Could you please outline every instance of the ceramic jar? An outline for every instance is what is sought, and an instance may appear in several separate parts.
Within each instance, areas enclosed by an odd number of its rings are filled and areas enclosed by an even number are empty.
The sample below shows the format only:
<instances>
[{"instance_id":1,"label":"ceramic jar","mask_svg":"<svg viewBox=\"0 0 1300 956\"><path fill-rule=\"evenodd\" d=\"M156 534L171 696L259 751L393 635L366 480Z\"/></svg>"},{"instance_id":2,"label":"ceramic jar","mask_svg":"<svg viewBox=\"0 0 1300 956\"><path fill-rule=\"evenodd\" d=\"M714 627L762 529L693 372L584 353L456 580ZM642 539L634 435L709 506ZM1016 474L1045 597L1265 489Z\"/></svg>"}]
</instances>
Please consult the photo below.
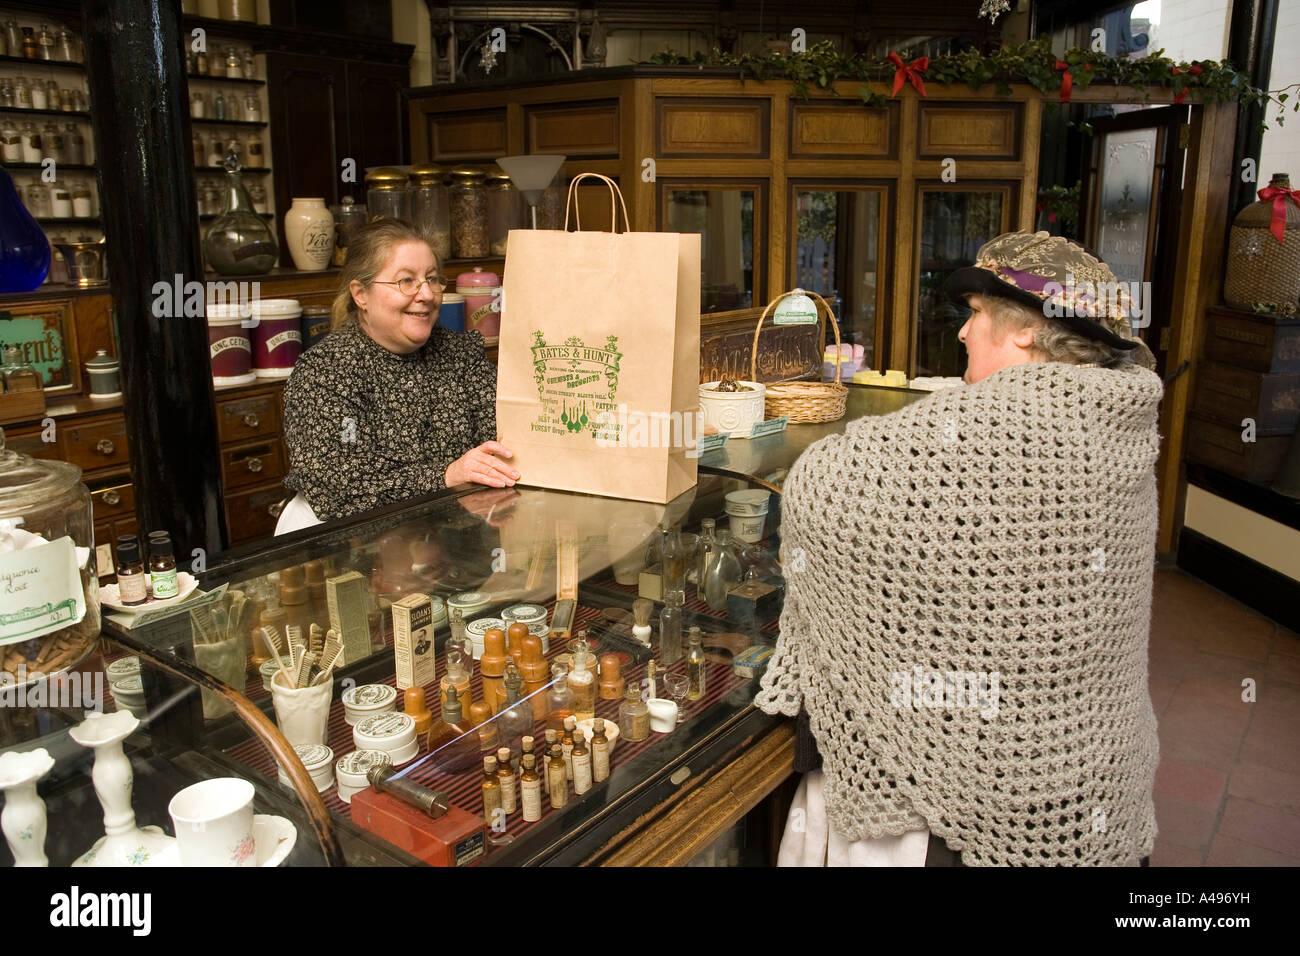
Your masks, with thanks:
<instances>
[{"instance_id":1,"label":"ceramic jar","mask_svg":"<svg viewBox=\"0 0 1300 956\"><path fill-rule=\"evenodd\" d=\"M250 316L248 307L237 303L227 304L208 303L206 307L210 354L214 386L221 387L248 384L256 380L256 375L251 369L252 347L248 329L243 326Z\"/></svg>"},{"instance_id":2,"label":"ceramic jar","mask_svg":"<svg viewBox=\"0 0 1300 956\"><path fill-rule=\"evenodd\" d=\"M738 380L737 385L747 386L751 391L716 391L719 382L715 381L699 385L699 397L700 409L705 429L711 426L733 438L749 438L752 426L765 420L765 387L762 383Z\"/></svg>"},{"instance_id":3,"label":"ceramic jar","mask_svg":"<svg viewBox=\"0 0 1300 956\"><path fill-rule=\"evenodd\" d=\"M387 752L375 750L357 750L338 759L335 766L337 782L337 795L344 803L349 803L355 794L369 787L367 776L370 769L377 766L392 766L392 759Z\"/></svg>"},{"instance_id":4,"label":"ceramic jar","mask_svg":"<svg viewBox=\"0 0 1300 956\"><path fill-rule=\"evenodd\" d=\"M318 792L324 792L334 785L334 752L328 745L322 744L295 745L295 750L315 784ZM277 776L280 783L292 787L292 782L285 768L277 764Z\"/></svg>"},{"instance_id":5,"label":"ceramic jar","mask_svg":"<svg viewBox=\"0 0 1300 956\"><path fill-rule=\"evenodd\" d=\"M418 751L418 740L415 731L415 722L411 715L395 711L368 717L353 727L354 742L359 750L378 750L386 752L392 760L393 766L401 766L414 758Z\"/></svg>"},{"instance_id":6,"label":"ceramic jar","mask_svg":"<svg viewBox=\"0 0 1300 956\"><path fill-rule=\"evenodd\" d=\"M335 238L333 217L322 198L293 198L291 207L284 217L285 235L294 264L300 271L322 271L330 266Z\"/></svg>"},{"instance_id":7,"label":"ceramic jar","mask_svg":"<svg viewBox=\"0 0 1300 956\"><path fill-rule=\"evenodd\" d=\"M251 315L256 324L252 327L253 369L258 378L288 378L302 350L301 307L296 299L266 299L252 303Z\"/></svg>"},{"instance_id":8,"label":"ceramic jar","mask_svg":"<svg viewBox=\"0 0 1300 956\"><path fill-rule=\"evenodd\" d=\"M457 277L456 292L465 298L465 329L472 331L478 331L485 337L497 336L500 330L499 291L501 280L497 274L485 271L480 267L476 267L471 271L462 273Z\"/></svg>"},{"instance_id":9,"label":"ceramic jar","mask_svg":"<svg viewBox=\"0 0 1300 956\"><path fill-rule=\"evenodd\" d=\"M368 684L349 689L342 696L345 714L345 722L350 726L355 726L367 718L375 715L394 711L396 706L397 692L393 686L385 684Z\"/></svg>"}]
</instances>

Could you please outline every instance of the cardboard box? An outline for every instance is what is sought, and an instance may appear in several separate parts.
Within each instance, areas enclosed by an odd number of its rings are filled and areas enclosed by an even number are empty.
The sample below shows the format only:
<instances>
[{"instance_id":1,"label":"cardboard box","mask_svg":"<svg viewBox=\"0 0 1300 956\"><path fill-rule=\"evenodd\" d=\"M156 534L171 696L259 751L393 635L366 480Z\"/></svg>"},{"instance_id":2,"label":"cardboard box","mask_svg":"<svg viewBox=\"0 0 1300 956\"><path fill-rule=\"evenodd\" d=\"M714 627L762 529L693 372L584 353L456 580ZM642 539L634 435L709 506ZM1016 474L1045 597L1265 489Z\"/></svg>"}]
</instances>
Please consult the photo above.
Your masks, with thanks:
<instances>
[{"instance_id":1,"label":"cardboard box","mask_svg":"<svg viewBox=\"0 0 1300 956\"><path fill-rule=\"evenodd\" d=\"M396 685L401 690L415 686L422 687L435 681L436 672L431 599L427 594L413 593L392 604Z\"/></svg>"},{"instance_id":2,"label":"cardboard box","mask_svg":"<svg viewBox=\"0 0 1300 956\"><path fill-rule=\"evenodd\" d=\"M360 572L353 571L326 579L327 603L330 627L335 630L344 647L341 664L353 664L368 657L372 651L366 603L366 585L364 576Z\"/></svg>"}]
</instances>

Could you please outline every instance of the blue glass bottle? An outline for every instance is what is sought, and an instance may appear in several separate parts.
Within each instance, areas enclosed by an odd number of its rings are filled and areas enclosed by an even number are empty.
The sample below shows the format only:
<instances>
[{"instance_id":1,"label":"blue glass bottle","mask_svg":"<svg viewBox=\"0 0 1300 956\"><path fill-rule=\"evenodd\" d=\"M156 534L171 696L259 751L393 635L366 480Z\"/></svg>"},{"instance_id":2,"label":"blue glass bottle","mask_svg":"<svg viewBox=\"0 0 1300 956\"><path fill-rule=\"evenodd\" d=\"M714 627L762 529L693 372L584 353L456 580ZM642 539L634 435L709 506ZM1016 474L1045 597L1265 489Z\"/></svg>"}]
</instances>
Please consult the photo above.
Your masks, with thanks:
<instances>
[{"instance_id":1,"label":"blue glass bottle","mask_svg":"<svg viewBox=\"0 0 1300 956\"><path fill-rule=\"evenodd\" d=\"M0 293L26 292L34 290L43 283L48 273L51 261L51 248L43 230L27 210L20 198L9 172L0 165Z\"/></svg>"}]
</instances>

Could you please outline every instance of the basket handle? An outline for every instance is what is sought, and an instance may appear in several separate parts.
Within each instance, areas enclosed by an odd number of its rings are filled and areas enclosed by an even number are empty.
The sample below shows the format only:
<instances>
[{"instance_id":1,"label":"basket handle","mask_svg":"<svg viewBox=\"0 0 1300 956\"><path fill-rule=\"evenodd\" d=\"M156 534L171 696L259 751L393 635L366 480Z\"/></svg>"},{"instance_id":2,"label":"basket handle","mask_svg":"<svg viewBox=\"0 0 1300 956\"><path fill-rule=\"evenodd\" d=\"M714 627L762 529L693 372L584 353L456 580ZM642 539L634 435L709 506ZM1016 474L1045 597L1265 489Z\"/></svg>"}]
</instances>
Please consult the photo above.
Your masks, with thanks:
<instances>
[{"instance_id":1,"label":"basket handle","mask_svg":"<svg viewBox=\"0 0 1300 956\"><path fill-rule=\"evenodd\" d=\"M576 174L570 184L566 201L564 230L568 231L569 214L571 206L575 215L575 228L581 232L580 211L578 207L576 189L580 181L587 178L593 178L604 182L611 192L611 233L617 233L617 220L620 207L623 214L624 232L630 232L630 222L622 193L616 183L608 177L601 174L590 172L583 172Z\"/></svg>"},{"instance_id":2,"label":"basket handle","mask_svg":"<svg viewBox=\"0 0 1300 956\"><path fill-rule=\"evenodd\" d=\"M815 292L797 288L780 294L769 302L760 317L755 331L751 351L751 381L757 381L757 350L760 335L764 321L782 299L794 295L801 294L809 296L826 311L827 321L833 331L836 345L835 384L841 384L841 365L839 358L840 336L833 312L823 298ZM821 338L824 353L824 329ZM818 315L820 324L822 320L819 310Z\"/></svg>"}]
</instances>

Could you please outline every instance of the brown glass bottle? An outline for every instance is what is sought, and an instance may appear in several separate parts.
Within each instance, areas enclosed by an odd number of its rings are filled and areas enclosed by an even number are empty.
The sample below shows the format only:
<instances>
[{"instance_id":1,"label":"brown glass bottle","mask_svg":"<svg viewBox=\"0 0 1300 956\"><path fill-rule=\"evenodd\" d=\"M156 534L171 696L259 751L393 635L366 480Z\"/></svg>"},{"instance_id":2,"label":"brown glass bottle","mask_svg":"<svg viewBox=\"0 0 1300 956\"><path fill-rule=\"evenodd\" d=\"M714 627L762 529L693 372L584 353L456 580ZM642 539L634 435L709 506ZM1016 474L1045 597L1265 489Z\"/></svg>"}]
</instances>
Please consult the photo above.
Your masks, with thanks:
<instances>
[{"instance_id":1,"label":"brown glass bottle","mask_svg":"<svg viewBox=\"0 0 1300 956\"><path fill-rule=\"evenodd\" d=\"M526 751L521 758L520 787L520 800L522 811L522 819L526 822L534 822L541 819L542 805L542 783L535 766L535 754Z\"/></svg>"},{"instance_id":2,"label":"brown glass bottle","mask_svg":"<svg viewBox=\"0 0 1300 956\"><path fill-rule=\"evenodd\" d=\"M514 812L517 804L516 797L516 776L511 763L511 752L509 747L502 747L497 750L497 772L501 794L501 806L507 814Z\"/></svg>"},{"instance_id":3,"label":"brown glass bottle","mask_svg":"<svg viewBox=\"0 0 1300 956\"><path fill-rule=\"evenodd\" d=\"M565 718L563 731L560 737L560 741L562 756L565 766L567 780L573 780L572 753L576 729L576 718L571 715Z\"/></svg>"},{"instance_id":4,"label":"brown glass bottle","mask_svg":"<svg viewBox=\"0 0 1300 956\"><path fill-rule=\"evenodd\" d=\"M549 774L552 749L558 744L558 732L550 727L545 730L545 746L543 750L543 760L542 781L548 795L550 791L550 778Z\"/></svg>"},{"instance_id":5,"label":"brown glass bottle","mask_svg":"<svg viewBox=\"0 0 1300 956\"><path fill-rule=\"evenodd\" d=\"M548 771L549 793L552 809L560 809L566 805L568 797L568 783L564 768L564 760L560 745L556 744L551 749Z\"/></svg>"},{"instance_id":6,"label":"brown glass bottle","mask_svg":"<svg viewBox=\"0 0 1300 956\"><path fill-rule=\"evenodd\" d=\"M600 782L608 778L610 771L608 740L606 736L604 720L596 717L593 721L593 736L590 744L592 755L592 773L594 782Z\"/></svg>"},{"instance_id":7,"label":"brown glass bottle","mask_svg":"<svg viewBox=\"0 0 1300 956\"><path fill-rule=\"evenodd\" d=\"M151 588L155 600L164 600L176 597L179 593L179 585L172 542L168 533L164 531L150 532L149 540Z\"/></svg>"},{"instance_id":8,"label":"brown glass bottle","mask_svg":"<svg viewBox=\"0 0 1300 956\"><path fill-rule=\"evenodd\" d=\"M498 774L497 758L489 755L483 759L483 779L481 785L483 801L483 813L485 821L491 826L502 809L502 798Z\"/></svg>"},{"instance_id":9,"label":"brown glass bottle","mask_svg":"<svg viewBox=\"0 0 1300 956\"><path fill-rule=\"evenodd\" d=\"M136 535L125 535L118 538L116 573L120 600L123 605L132 606L142 604L147 600L148 596L144 573L144 568L139 549L139 543Z\"/></svg>"},{"instance_id":10,"label":"brown glass bottle","mask_svg":"<svg viewBox=\"0 0 1300 956\"><path fill-rule=\"evenodd\" d=\"M574 793L580 795L590 790L593 784L592 761L592 756L584 733L580 730L575 729L573 746L571 752L571 762L573 770Z\"/></svg>"}]
</instances>

